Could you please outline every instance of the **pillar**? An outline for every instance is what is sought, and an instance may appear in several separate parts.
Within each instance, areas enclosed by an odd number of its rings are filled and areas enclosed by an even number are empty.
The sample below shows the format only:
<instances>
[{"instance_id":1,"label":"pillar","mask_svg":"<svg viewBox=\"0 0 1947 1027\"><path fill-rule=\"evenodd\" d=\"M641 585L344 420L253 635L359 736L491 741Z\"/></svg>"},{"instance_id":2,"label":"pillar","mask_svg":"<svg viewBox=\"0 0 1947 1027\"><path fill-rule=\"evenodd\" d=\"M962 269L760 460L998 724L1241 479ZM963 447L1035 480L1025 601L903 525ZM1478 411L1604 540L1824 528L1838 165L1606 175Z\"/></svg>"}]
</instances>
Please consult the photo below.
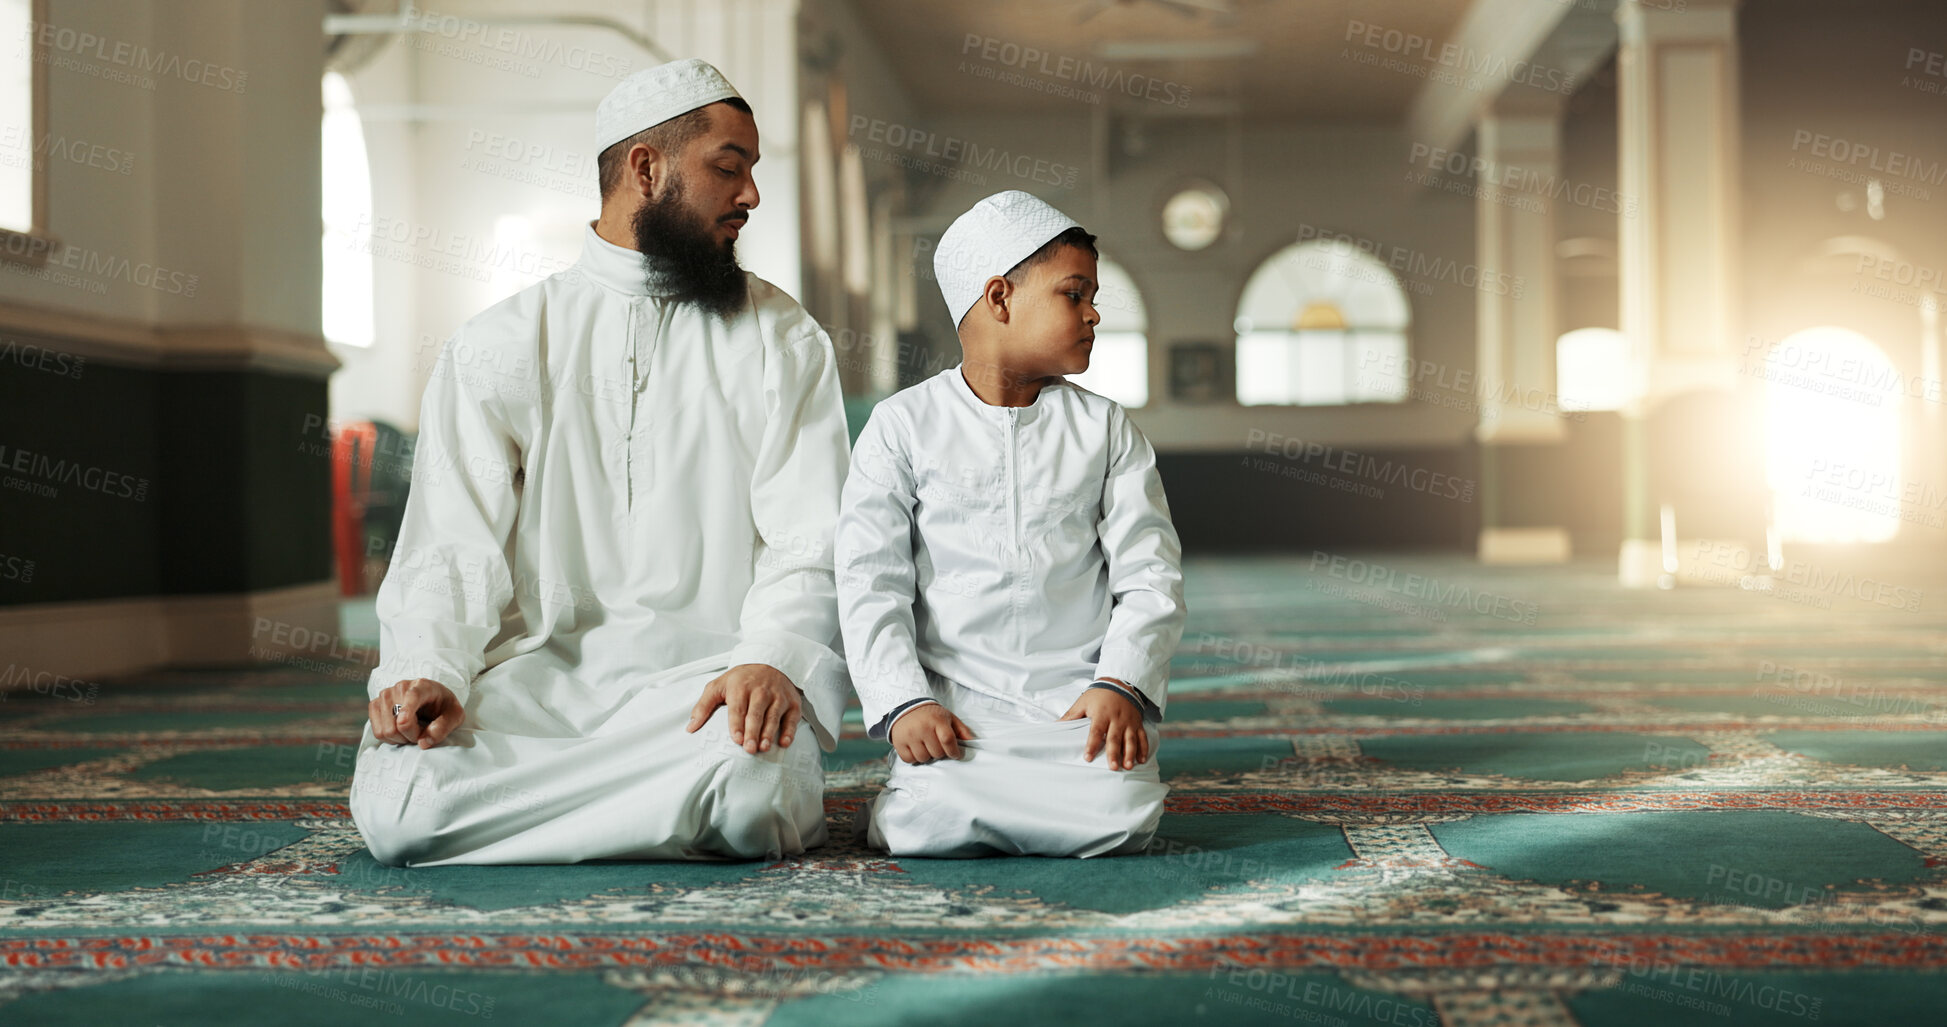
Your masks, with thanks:
<instances>
[{"instance_id":1,"label":"pillar","mask_svg":"<svg viewBox=\"0 0 1947 1027\"><path fill-rule=\"evenodd\" d=\"M1477 357L1482 496L1479 558L1486 563L1561 562L1570 556L1570 540L1553 499L1562 485L1558 458L1566 435L1555 397L1555 345L1559 330L1555 271L1556 220L1551 200L1528 184L1558 180L1561 165L1560 96L1505 96L1476 127L1476 149L1482 170L1477 177L1477 262L1484 276L1490 268L1514 283L1507 291L1481 290L1477 303Z\"/></svg>"},{"instance_id":2,"label":"pillar","mask_svg":"<svg viewBox=\"0 0 1947 1027\"><path fill-rule=\"evenodd\" d=\"M1734 392L1736 382L1740 279L1736 273L1740 116L1735 0L1692 0L1677 12L1628 2L1619 6L1618 100L1620 193L1637 199L1635 216L1619 216L1620 327L1631 343L1635 399L1623 409L1625 504L1619 576L1625 586L1648 586L1679 569L1666 563L1658 511L1669 499L1657 488L1649 420L1653 411L1675 395L1696 390ZM1686 532L1686 510L1676 509L1676 532Z\"/></svg>"}]
</instances>

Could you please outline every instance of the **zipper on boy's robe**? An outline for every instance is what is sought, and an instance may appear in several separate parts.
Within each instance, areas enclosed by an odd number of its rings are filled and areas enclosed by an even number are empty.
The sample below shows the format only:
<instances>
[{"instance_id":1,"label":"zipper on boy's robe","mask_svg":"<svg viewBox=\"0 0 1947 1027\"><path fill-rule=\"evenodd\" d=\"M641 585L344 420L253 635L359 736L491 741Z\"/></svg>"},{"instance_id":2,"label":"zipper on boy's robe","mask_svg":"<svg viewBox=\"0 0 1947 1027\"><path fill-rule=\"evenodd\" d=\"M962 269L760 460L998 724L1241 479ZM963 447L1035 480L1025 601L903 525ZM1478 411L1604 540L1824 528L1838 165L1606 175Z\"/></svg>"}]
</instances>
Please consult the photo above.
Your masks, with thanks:
<instances>
[{"instance_id":1,"label":"zipper on boy's robe","mask_svg":"<svg viewBox=\"0 0 1947 1027\"><path fill-rule=\"evenodd\" d=\"M1018 461L1017 445L1018 408L1006 406L1006 448L1005 459L1007 474L1006 486L1010 534L1008 561L1011 565L1007 578L1008 598L1014 637L1014 652L1024 651L1024 633L1021 625L1022 611L1020 580L1023 575L1020 563L1023 558L1020 527Z\"/></svg>"}]
</instances>

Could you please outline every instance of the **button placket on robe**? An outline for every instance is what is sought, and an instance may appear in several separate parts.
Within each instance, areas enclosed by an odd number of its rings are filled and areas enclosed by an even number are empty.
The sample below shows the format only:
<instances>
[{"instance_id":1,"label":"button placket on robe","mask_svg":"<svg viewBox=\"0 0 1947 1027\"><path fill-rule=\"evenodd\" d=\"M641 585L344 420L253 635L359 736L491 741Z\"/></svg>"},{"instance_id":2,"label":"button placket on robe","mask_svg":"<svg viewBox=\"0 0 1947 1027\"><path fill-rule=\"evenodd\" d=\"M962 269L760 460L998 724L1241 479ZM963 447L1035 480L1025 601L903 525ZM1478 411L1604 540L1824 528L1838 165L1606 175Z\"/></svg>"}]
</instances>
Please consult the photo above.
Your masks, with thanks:
<instances>
[{"instance_id":1,"label":"button placket on robe","mask_svg":"<svg viewBox=\"0 0 1947 1027\"><path fill-rule=\"evenodd\" d=\"M636 432L638 397L641 389L638 380L640 362L637 351L638 325L642 300L639 296L629 299L629 310L626 346L626 368L630 385L628 427L618 445L623 449L625 513L632 519L634 512L634 485L635 475L633 442Z\"/></svg>"},{"instance_id":2,"label":"button placket on robe","mask_svg":"<svg viewBox=\"0 0 1947 1027\"><path fill-rule=\"evenodd\" d=\"M632 380L631 413L632 430L628 442L630 448L632 473L630 487L631 507L636 494L646 494L653 488L655 475L654 449L648 440L655 427L654 416L639 410L642 404L651 400L649 394L660 342L671 315L671 303L661 298L647 301L654 311L655 325L652 331L636 333L638 339L646 338L646 342L632 348L638 377Z\"/></svg>"}]
</instances>

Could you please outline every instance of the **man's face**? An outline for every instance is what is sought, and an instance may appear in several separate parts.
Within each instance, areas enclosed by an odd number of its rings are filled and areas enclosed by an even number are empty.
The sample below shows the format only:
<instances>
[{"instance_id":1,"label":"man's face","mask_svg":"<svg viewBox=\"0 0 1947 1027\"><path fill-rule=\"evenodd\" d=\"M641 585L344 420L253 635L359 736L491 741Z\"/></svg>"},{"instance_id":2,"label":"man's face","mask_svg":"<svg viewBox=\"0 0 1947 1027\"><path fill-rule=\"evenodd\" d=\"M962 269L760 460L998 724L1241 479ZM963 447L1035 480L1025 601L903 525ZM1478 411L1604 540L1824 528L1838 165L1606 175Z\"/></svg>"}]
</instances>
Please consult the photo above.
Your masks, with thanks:
<instances>
[{"instance_id":1,"label":"man's face","mask_svg":"<svg viewBox=\"0 0 1947 1027\"><path fill-rule=\"evenodd\" d=\"M721 103L703 108L711 126L674 154L662 154L651 168L651 191L632 216L632 233L652 277L658 277L678 301L693 302L726 319L743 309L747 286L734 252L736 238L760 198L751 173L758 156L756 127L751 116Z\"/></svg>"},{"instance_id":2,"label":"man's face","mask_svg":"<svg viewBox=\"0 0 1947 1027\"><path fill-rule=\"evenodd\" d=\"M673 160L666 157L664 163L672 166L671 173L655 184L654 200L679 181L684 205L695 220L709 226L715 238L732 245L761 199L753 177L754 164L760 159L758 135L753 116L723 103L712 103L703 109L710 119L710 126L702 135L691 140Z\"/></svg>"}]
</instances>

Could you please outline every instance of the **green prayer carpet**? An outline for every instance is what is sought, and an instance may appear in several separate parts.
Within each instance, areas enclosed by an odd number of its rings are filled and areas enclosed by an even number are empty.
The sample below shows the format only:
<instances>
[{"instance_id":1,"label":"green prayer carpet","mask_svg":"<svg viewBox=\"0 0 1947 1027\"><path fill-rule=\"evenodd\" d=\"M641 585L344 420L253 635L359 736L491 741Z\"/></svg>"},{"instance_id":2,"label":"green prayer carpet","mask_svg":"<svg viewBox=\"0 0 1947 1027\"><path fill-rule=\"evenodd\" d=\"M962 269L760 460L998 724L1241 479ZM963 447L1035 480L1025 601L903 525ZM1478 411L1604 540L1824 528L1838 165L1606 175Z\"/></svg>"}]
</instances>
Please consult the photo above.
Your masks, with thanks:
<instances>
[{"instance_id":1,"label":"green prayer carpet","mask_svg":"<svg viewBox=\"0 0 1947 1027\"><path fill-rule=\"evenodd\" d=\"M1110 859L895 860L850 843L849 817L882 780L884 747L863 738L855 709L838 752L825 755L833 845L780 862L400 869L374 863L346 815L351 749L363 712L363 669L319 664L177 669L102 683L90 702L13 692L0 708L0 1023L193 1025L407 1022L439 1024L1313 1024L1462 1025L1915 1024L1947 1021L1947 617L1827 595L1720 589L1624 592L1606 564L1497 570L1454 557L1380 557L1394 574L1348 582L1292 557L1188 561L1190 619L1177 657L1160 761L1173 792L1149 853ZM346 611L355 642L373 642L369 605Z\"/></svg>"}]
</instances>

